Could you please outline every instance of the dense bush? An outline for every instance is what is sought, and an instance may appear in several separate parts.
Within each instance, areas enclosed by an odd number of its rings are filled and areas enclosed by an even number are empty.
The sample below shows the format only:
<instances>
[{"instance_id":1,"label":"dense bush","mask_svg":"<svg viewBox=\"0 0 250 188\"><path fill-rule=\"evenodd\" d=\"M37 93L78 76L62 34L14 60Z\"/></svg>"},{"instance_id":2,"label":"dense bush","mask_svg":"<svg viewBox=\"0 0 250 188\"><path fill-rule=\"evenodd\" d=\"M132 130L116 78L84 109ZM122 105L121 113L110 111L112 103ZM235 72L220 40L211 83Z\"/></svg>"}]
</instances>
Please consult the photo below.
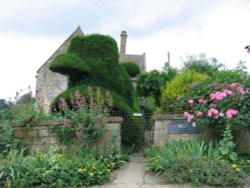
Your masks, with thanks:
<instances>
[{"instance_id":1,"label":"dense bush","mask_svg":"<svg viewBox=\"0 0 250 188\"><path fill-rule=\"evenodd\" d=\"M60 112L65 116L63 117L72 121L68 124L67 124L62 127L53 127L52 132L58 137L60 142L67 145L75 144L76 143L81 145L90 146L97 140L102 137L106 129L107 120L106 122L105 117L107 117L110 110L111 110L113 101L109 91L106 91L106 96L102 95L99 87L97 90L92 90L91 86L88 89L88 94L86 97L81 95L79 91L73 92L75 93L71 95L70 102L71 103L67 103L64 98L60 98L59 108Z\"/></svg>"},{"instance_id":2,"label":"dense bush","mask_svg":"<svg viewBox=\"0 0 250 188\"><path fill-rule=\"evenodd\" d=\"M176 75L177 71L173 68L169 67L166 71L162 71L162 72L155 70L148 72L143 72L137 75L137 82L136 89L139 96L147 98L148 97L154 98L153 99L155 103L155 106L160 107L161 89L165 86L166 82L171 80Z\"/></svg>"},{"instance_id":3,"label":"dense bush","mask_svg":"<svg viewBox=\"0 0 250 188\"><path fill-rule=\"evenodd\" d=\"M126 71L118 61L118 50L117 45L114 39L108 36L96 34L80 37L75 37L71 42L67 53L73 54L70 56L64 54L56 58L50 65L50 67L53 71L62 73L66 75L74 75L69 77L69 86L67 90L56 97L52 105L56 107L62 97L69 103L70 97L75 91L79 91L82 95L86 96L88 87L96 88L99 87L102 92L109 90L113 99L113 111L118 111L117 115L125 114L130 120L124 119L124 122L133 120L132 113L139 110L139 104L129 76ZM68 65L72 62L71 56L78 61L74 64L72 69L68 69ZM75 67L83 67L83 70L87 70L92 74L85 73L87 74L77 75L84 72L80 69L74 70ZM76 74L72 73L76 71ZM62 58L62 62L60 58Z\"/></svg>"},{"instance_id":4,"label":"dense bush","mask_svg":"<svg viewBox=\"0 0 250 188\"><path fill-rule=\"evenodd\" d=\"M191 71L184 70L175 76L171 81L167 82L165 88L162 89L162 95L161 99L162 101L167 100L174 100L178 97L182 96L188 92L189 90L190 85L192 85L203 81L207 79L208 77L207 75Z\"/></svg>"},{"instance_id":5,"label":"dense bush","mask_svg":"<svg viewBox=\"0 0 250 188\"><path fill-rule=\"evenodd\" d=\"M220 144L216 142L210 141L208 144L203 141L195 140L191 140L189 141L176 141L157 146L154 145L145 150L146 162L147 170L156 173L156 175L162 175L166 178L167 182L174 183L187 183L191 182L197 185L205 184L217 186L237 186L245 184L245 173L249 173L248 172L250 165L250 160L241 160L238 164L229 162L222 159L223 155L222 157L220 150Z\"/></svg>"},{"instance_id":6,"label":"dense bush","mask_svg":"<svg viewBox=\"0 0 250 188\"><path fill-rule=\"evenodd\" d=\"M179 156L173 160L173 164L166 171L164 175L169 182L174 183L186 183L191 182L194 184L199 185L204 184L216 186L239 186L245 184L245 175L237 165L235 164L232 165L220 160L201 157Z\"/></svg>"},{"instance_id":7,"label":"dense bush","mask_svg":"<svg viewBox=\"0 0 250 188\"><path fill-rule=\"evenodd\" d=\"M125 69L128 74L132 77L134 77L138 74L140 73L140 69L138 65L136 63L128 61L129 62L121 62L121 64Z\"/></svg>"},{"instance_id":8,"label":"dense bush","mask_svg":"<svg viewBox=\"0 0 250 188\"><path fill-rule=\"evenodd\" d=\"M6 154L12 149L16 149L17 143L18 145L18 141L14 136L14 132L11 125L10 121L6 120L7 121L4 121L1 128L2 128L0 135L0 153Z\"/></svg>"},{"instance_id":9,"label":"dense bush","mask_svg":"<svg viewBox=\"0 0 250 188\"><path fill-rule=\"evenodd\" d=\"M72 39L68 52L81 59L81 64L85 64L89 68L90 74L79 76L75 79L72 80L70 76L69 80L70 84L68 90L61 94L56 100L57 103L60 97L64 97L67 101L71 93L77 90L81 91L86 90L88 86L98 86L102 89L109 90L114 95L120 95L120 99L114 97L114 103L121 103L117 106L124 104L128 106L124 108L138 109L138 104L132 84L129 76L128 75L118 62L118 55L117 46L115 40L108 36L94 34L89 36L79 37ZM62 69L67 69L69 63L67 59L60 63L60 55L50 64L50 68L54 71L58 72ZM71 74L66 72L65 72L62 74ZM54 65L58 68L53 69ZM74 86L74 91L71 91ZM84 65L78 66L85 67ZM124 100L122 101L116 101L118 100Z\"/></svg>"}]
</instances>

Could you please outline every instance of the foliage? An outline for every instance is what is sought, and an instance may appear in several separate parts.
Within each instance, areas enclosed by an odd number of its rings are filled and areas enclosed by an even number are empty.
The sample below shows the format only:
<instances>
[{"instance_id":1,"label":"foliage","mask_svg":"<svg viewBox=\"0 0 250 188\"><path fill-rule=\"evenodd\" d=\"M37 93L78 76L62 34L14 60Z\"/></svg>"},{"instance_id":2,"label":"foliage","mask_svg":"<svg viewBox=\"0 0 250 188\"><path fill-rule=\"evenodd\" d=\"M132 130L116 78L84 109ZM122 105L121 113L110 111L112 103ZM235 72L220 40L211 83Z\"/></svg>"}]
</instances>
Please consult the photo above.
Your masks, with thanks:
<instances>
[{"instance_id":1,"label":"foliage","mask_svg":"<svg viewBox=\"0 0 250 188\"><path fill-rule=\"evenodd\" d=\"M11 149L15 149L17 145L18 141L19 140L15 139L13 130L11 125L9 121L4 121L6 122L3 122L2 130L0 136L0 149L1 153L5 153L4 154L8 153Z\"/></svg>"},{"instance_id":2,"label":"foliage","mask_svg":"<svg viewBox=\"0 0 250 188\"><path fill-rule=\"evenodd\" d=\"M12 114L13 118L18 125L26 126L29 127L33 121L38 120L39 114L39 113L36 108L33 102L28 102L28 103L20 101L15 106L14 104L10 110Z\"/></svg>"},{"instance_id":3,"label":"foliage","mask_svg":"<svg viewBox=\"0 0 250 188\"><path fill-rule=\"evenodd\" d=\"M121 62L122 67L124 67L126 71L131 77L135 77L136 75L140 73L140 69L138 65L136 63L129 61L127 62Z\"/></svg>"},{"instance_id":4,"label":"foliage","mask_svg":"<svg viewBox=\"0 0 250 188\"><path fill-rule=\"evenodd\" d=\"M145 150L146 160L147 170L155 172L158 174L161 174L167 170L172 165L175 158L182 156L204 157L213 158L211 159L216 159L220 158L219 145L211 140L207 145L204 141L195 140L191 140L189 141L175 141L168 143L164 144L166 145L154 146L154 145Z\"/></svg>"},{"instance_id":5,"label":"foliage","mask_svg":"<svg viewBox=\"0 0 250 188\"><path fill-rule=\"evenodd\" d=\"M81 58L74 54L69 53L65 53L56 57L52 64L50 64L50 69L53 71L63 74L68 74L70 78L71 81L72 79L74 83L84 76L89 73L89 67Z\"/></svg>"},{"instance_id":6,"label":"foliage","mask_svg":"<svg viewBox=\"0 0 250 188\"><path fill-rule=\"evenodd\" d=\"M73 55L75 59L77 58L78 65L74 67L88 67L89 75L88 73L80 75L81 70L70 72L73 69L68 69L67 67L70 63L71 59L67 54L66 56L70 58L63 58L63 62L60 62L56 57L55 61L51 62L50 66L53 72L53 67L54 66L58 67L54 71L58 73L58 70L66 70L62 74L68 75L78 75L73 78L72 76L69 77L69 83L68 87L66 91L58 95L52 104L52 107L57 105L60 101L61 98L64 98L67 103L70 104L70 97L72 92L79 91L82 95L86 96L89 86L94 88L99 87L101 91L109 90L113 98L113 111L117 111L118 115L123 114L126 116L131 116L132 112L139 111L139 103L134 89L132 85L130 76L128 75L126 71L118 61L119 54L118 53L118 48L115 40L109 36L98 34L93 34L91 35L83 36L79 36L72 39L67 52ZM130 118L129 120L125 119L122 126L128 121L134 118Z\"/></svg>"},{"instance_id":7,"label":"foliage","mask_svg":"<svg viewBox=\"0 0 250 188\"><path fill-rule=\"evenodd\" d=\"M1 110L0 111L0 122L7 120L9 120L13 119L13 117L9 109L10 108L6 108Z\"/></svg>"},{"instance_id":8,"label":"foliage","mask_svg":"<svg viewBox=\"0 0 250 188\"><path fill-rule=\"evenodd\" d=\"M0 99L0 110L7 108L8 108L8 105L5 99Z\"/></svg>"},{"instance_id":9,"label":"foliage","mask_svg":"<svg viewBox=\"0 0 250 188\"><path fill-rule=\"evenodd\" d=\"M77 90L81 92L82 95L85 95L87 90L88 86L95 87L100 87L101 90L109 90L113 96L114 102L114 107L118 110L124 112L131 112L134 110L138 110L139 106L131 81L129 76L124 69L118 62L118 50L117 45L114 39L108 36L97 34L90 35L84 36L79 36L72 39L69 48L67 52L81 59L81 63L80 67L89 67L89 71L92 74L85 74L78 76L74 79L69 78L69 86L67 90L59 95L55 100L53 104L54 105L58 104L60 98L64 98L69 103L71 93ZM66 57L62 63L56 60L52 62L50 66L52 68L56 64L57 69L69 70L64 66L69 64L67 61ZM66 71L67 72L63 73L67 75L72 73Z\"/></svg>"},{"instance_id":10,"label":"foliage","mask_svg":"<svg viewBox=\"0 0 250 188\"><path fill-rule=\"evenodd\" d=\"M136 89L139 96L146 97L150 97L151 95L154 99L156 104L156 106L160 107L161 89L164 85L165 87L166 81L167 81L171 80L176 74L176 70L173 68L169 67L166 71L162 72L155 70L148 72L144 72L140 73L137 77L137 85Z\"/></svg>"},{"instance_id":11,"label":"foliage","mask_svg":"<svg viewBox=\"0 0 250 188\"><path fill-rule=\"evenodd\" d=\"M111 153L107 153L103 156L99 155L94 155L92 150L81 148L74 150L67 148L60 148L56 149L51 149L45 153L37 153L27 156L24 155L24 150L18 151L13 150L6 156L0 155L0 185L4 185L6 187L32 187L36 186L43 187L61 187L70 186L75 187L86 186L96 184L102 184L108 180L113 167L119 167L126 155L120 154L118 150L116 152L116 156Z\"/></svg>"},{"instance_id":12,"label":"foliage","mask_svg":"<svg viewBox=\"0 0 250 188\"><path fill-rule=\"evenodd\" d=\"M250 116L249 111L250 105L250 101L249 88L244 87L243 85L237 82L235 83L224 83L224 84L204 82L193 87L189 94L190 97L186 99L182 99L190 106L190 111L185 113L188 119L194 121L197 126L204 127L209 127L220 131L224 130L228 123L234 129L241 127L249 127Z\"/></svg>"},{"instance_id":13,"label":"foliage","mask_svg":"<svg viewBox=\"0 0 250 188\"><path fill-rule=\"evenodd\" d=\"M220 146L220 152L222 156L222 158L227 160L229 161L236 162L238 158L237 153L235 151L236 144L234 143L232 133L230 132L232 132L229 125L227 125L223 135L223 139L219 142Z\"/></svg>"},{"instance_id":14,"label":"foliage","mask_svg":"<svg viewBox=\"0 0 250 188\"><path fill-rule=\"evenodd\" d=\"M213 133L207 136L211 137L211 136L215 139L220 140L220 149L221 155L225 160L236 161L237 159L237 155L235 151L235 145L233 137L231 133L232 130L236 130L242 127L249 128L250 114L249 112L250 102L249 88L245 88L243 85L238 82L223 84L212 82L214 83L204 82L193 87L190 93L190 98L183 100L190 105L188 112L183 112L189 122L192 121L198 126L203 129L203 133L211 132Z\"/></svg>"},{"instance_id":15,"label":"foliage","mask_svg":"<svg viewBox=\"0 0 250 188\"><path fill-rule=\"evenodd\" d=\"M63 127L54 127L51 131L57 135L60 141L64 144L69 145L75 143L77 140L81 142L85 145L90 146L94 142L100 138L103 134L105 130L106 121L105 116L108 116L108 113L112 106L112 98L108 90L106 93L106 96L104 97L101 92L100 88L98 88L94 92L90 86L88 89L88 97L83 97L79 91L75 91L75 93L71 95L70 104L67 104L63 98L60 99L59 108L64 117L72 121L68 124L67 122Z\"/></svg>"},{"instance_id":16,"label":"foliage","mask_svg":"<svg viewBox=\"0 0 250 188\"><path fill-rule=\"evenodd\" d=\"M215 73L213 77L212 76L212 80L215 82L222 83L227 83L238 82L243 83L247 81L248 79L248 83L250 81L247 75L241 73L243 72L240 70L232 69L234 70L223 70Z\"/></svg>"},{"instance_id":17,"label":"foliage","mask_svg":"<svg viewBox=\"0 0 250 188\"><path fill-rule=\"evenodd\" d=\"M250 158L244 159L245 158L240 158L239 162L239 166L249 177L250 173Z\"/></svg>"},{"instance_id":18,"label":"foliage","mask_svg":"<svg viewBox=\"0 0 250 188\"><path fill-rule=\"evenodd\" d=\"M170 168L166 169L165 176L168 181L174 183L186 183L191 182L194 184L199 185L204 184L216 186L239 186L245 184L245 174L241 170L236 164L230 164L226 162L216 159L212 159L204 157L183 156L179 156L174 159L172 164Z\"/></svg>"},{"instance_id":19,"label":"foliage","mask_svg":"<svg viewBox=\"0 0 250 188\"><path fill-rule=\"evenodd\" d=\"M219 64L216 58L208 58L204 55L206 54L199 54L198 56L194 55L188 55L184 61L183 59L184 69L193 71L199 73L203 74L207 74L209 76L213 76L216 72L220 71L218 70L224 66L220 63Z\"/></svg>"},{"instance_id":20,"label":"foliage","mask_svg":"<svg viewBox=\"0 0 250 188\"><path fill-rule=\"evenodd\" d=\"M190 85L192 85L203 81L207 79L208 77L207 75L203 74L188 70L184 70L177 74L171 81L167 82L165 86L162 90L162 95L161 99L162 101L167 100L174 100L178 97L185 95L189 90Z\"/></svg>"},{"instance_id":21,"label":"foliage","mask_svg":"<svg viewBox=\"0 0 250 188\"><path fill-rule=\"evenodd\" d=\"M119 54L118 53L118 48L115 40L111 37L107 35L95 34L91 34L93 35L82 36L78 36L72 39L71 43L70 44L68 52L78 55L80 58L86 61L97 60L97 61L101 60L101 61L110 63L112 67L112 65L118 63Z\"/></svg>"}]
</instances>

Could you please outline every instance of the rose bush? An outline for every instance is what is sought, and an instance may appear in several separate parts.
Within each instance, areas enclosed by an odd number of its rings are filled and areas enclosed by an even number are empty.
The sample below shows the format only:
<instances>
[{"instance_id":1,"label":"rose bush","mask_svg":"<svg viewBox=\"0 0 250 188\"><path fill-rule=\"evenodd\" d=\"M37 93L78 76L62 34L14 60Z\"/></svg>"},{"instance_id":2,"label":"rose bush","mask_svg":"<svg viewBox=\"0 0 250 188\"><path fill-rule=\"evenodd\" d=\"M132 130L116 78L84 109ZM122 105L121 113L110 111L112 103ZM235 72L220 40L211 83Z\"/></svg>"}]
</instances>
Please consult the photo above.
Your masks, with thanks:
<instances>
[{"instance_id":1,"label":"rose bush","mask_svg":"<svg viewBox=\"0 0 250 188\"><path fill-rule=\"evenodd\" d=\"M206 130L212 130L212 134L214 138L219 140L221 157L227 160L232 161L237 161L236 145L231 131L244 127L250 128L249 124L250 116L249 110L250 108L250 89L238 82L231 83L227 84L211 83L204 82L204 83L194 86L190 93L191 98L183 99L182 103L183 102L189 105L188 111L184 112L188 122L193 122L193 125L197 126Z\"/></svg>"},{"instance_id":2,"label":"rose bush","mask_svg":"<svg viewBox=\"0 0 250 188\"><path fill-rule=\"evenodd\" d=\"M189 97L184 99L184 97L182 100L189 105L188 111L184 112L184 114L187 118L189 122L192 121L198 126L208 126L212 127L217 130L224 130L225 126L229 124L234 128L238 128L242 126L249 127L250 114L248 109L250 108L250 89L239 83L240 82L226 84L212 83L204 82L193 87L189 94Z\"/></svg>"}]
</instances>

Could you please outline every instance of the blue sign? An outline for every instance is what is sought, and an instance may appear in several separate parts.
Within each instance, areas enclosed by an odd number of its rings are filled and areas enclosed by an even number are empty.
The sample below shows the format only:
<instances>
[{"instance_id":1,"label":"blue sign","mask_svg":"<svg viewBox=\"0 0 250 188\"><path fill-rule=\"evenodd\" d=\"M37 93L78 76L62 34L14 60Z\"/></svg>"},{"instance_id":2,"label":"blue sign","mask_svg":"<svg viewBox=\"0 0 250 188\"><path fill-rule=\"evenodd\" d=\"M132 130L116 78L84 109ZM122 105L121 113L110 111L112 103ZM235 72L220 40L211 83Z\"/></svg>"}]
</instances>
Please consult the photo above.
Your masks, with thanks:
<instances>
[{"instance_id":1,"label":"blue sign","mask_svg":"<svg viewBox=\"0 0 250 188\"><path fill-rule=\"evenodd\" d=\"M172 120L168 125L167 130L168 134L175 134L173 133L178 134L188 134L197 133L199 132L197 128L193 122L189 122L186 120L181 119L181 120L179 119L177 120Z\"/></svg>"}]
</instances>

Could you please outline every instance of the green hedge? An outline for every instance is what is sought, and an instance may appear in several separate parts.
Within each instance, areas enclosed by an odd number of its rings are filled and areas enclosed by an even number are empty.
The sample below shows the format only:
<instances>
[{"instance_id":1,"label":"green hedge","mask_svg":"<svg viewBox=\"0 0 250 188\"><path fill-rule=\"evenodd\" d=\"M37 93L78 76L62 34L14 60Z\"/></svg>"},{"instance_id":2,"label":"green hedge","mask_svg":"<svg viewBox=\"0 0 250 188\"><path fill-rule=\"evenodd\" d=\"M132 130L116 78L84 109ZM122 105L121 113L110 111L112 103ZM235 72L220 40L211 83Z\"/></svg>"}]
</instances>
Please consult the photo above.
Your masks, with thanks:
<instances>
[{"instance_id":1,"label":"green hedge","mask_svg":"<svg viewBox=\"0 0 250 188\"><path fill-rule=\"evenodd\" d=\"M64 92L57 96L52 105L56 106L61 98L65 98L68 102L70 99L70 95L77 90L81 92L82 95L87 96L87 90L88 86L100 88L102 92L109 90L113 98L114 106L114 110L118 111L118 114L125 114L126 118L122 126L126 126L126 122L134 121L132 116L133 112L139 112L139 103L132 85L130 77L126 71L118 61L118 49L115 40L109 36L96 34L86 36L80 36L73 38L69 46L68 52L59 56L51 63L50 68L52 71L67 75L69 75L69 82L68 89ZM135 129L140 133L140 125ZM132 145L135 143L128 143Z\"/></svg>"},{"instance_id":2,"label":"green hedge","mask_svg":"<svg viewBox=\"0 0 250 188\"><path fill-rule=\"evenodd\" d=\"M96 34L91 34L93 35L82 36L78 36L72 39L72 40L69 47L68 52L73 53L77 55L82 59L86 61L93 60L101 60L106 62L110 64L118 64L118 61L119 57L117 44L115 40L111 37L106 35Z\"/></svg>"},{"instance_id":3,"label":"green hedge","mask_svg":"<svg viewBox=\"0 0 250 188\"><path fill-rule=\"evenodd\" d=\"M138 65L136 63L129 61L127 62L121 62L121 64L125 69L127 72L131 77L135 77L136 75L140 73L140 69Z\"/></svg>"}]
</instances>

